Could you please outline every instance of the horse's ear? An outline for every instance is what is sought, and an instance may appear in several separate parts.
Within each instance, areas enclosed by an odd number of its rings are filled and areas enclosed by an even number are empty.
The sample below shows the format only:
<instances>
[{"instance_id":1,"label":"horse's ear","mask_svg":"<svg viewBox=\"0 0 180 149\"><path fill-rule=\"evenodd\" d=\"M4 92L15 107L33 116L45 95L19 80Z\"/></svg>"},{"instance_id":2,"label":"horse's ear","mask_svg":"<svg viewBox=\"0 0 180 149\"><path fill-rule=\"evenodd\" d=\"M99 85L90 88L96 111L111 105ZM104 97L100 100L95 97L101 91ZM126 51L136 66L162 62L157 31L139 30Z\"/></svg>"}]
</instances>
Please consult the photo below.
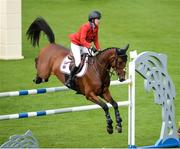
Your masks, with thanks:
<instances>
[{"instance_id":1,"label":"horse's ear","mask_svg":"<svg viewBox=\"0 0 180 149\"><path fill-rule=\"evenodd\" d=\"M126 47L123 48L118 50L117 53L119 55L126 55L126 51L128 50L129 46L129 44L127 44Z\"/></svg>"},{"instance_id":2,"label":"horse's ear","mask_svg":"<svg viewBox=\"0 0 180 149\"><path fill-rule=\"evenodd\" d=\"M128 43L125 48L121 49L126 53L127 49L128 51L129 45Z\"/></svg>"}]
</instances>

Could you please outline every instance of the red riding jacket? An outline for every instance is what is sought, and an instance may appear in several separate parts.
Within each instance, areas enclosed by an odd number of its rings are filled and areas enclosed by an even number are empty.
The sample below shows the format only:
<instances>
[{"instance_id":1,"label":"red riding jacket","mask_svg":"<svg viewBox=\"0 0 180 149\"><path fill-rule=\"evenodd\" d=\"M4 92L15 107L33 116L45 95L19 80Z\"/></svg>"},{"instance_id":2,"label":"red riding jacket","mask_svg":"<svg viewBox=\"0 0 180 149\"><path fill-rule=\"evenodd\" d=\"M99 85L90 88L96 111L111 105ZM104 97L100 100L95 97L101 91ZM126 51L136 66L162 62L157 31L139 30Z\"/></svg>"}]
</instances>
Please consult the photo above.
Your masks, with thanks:
<instances>
[{"instance_id":1,"label":"red riding jacket","mask_svg":"<svg viewBox=\"0 0 180 149\"><path fill-rule=\"evenodd\" d=\"M71 42L77 45L87 47L85 48L90 48L91 46L91 42L94 42L94 44L97 50L101 49L100 48L98 40L98 26L95 26L95 28L92 27L89 22L84 24L80 27L79 31L73 34L71 34L69 35Z\"/></svg>"}]
</instances>

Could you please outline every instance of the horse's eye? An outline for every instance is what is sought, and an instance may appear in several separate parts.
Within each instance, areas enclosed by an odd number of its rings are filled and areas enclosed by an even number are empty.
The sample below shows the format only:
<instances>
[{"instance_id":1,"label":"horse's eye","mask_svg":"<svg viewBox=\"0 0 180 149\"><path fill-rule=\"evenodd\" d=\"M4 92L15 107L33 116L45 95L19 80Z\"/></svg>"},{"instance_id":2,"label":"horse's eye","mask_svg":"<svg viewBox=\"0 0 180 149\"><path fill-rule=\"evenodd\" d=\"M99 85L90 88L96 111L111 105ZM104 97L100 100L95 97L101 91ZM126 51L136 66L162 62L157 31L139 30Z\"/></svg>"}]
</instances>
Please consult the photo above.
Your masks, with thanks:
<instances>
[{"instance_id":1,"label":"horse's eye","mask_svg":"<svg viewBox=\"0 0 180 149\"><path fill-rule=\"evenodd\" d=\"M122 61L122 60L118 58L118 63L121 63Z\"/></svg>"},{"instance_id":2,"label":"horse's eye","mask_svg":"<svg viewBox=\"0 0 180 149\"><path fill-rule=\"evenodd\" d=\"M127 71L127 67L126 67L122 70L126 72Z\"/></svg>"}]
</instances>

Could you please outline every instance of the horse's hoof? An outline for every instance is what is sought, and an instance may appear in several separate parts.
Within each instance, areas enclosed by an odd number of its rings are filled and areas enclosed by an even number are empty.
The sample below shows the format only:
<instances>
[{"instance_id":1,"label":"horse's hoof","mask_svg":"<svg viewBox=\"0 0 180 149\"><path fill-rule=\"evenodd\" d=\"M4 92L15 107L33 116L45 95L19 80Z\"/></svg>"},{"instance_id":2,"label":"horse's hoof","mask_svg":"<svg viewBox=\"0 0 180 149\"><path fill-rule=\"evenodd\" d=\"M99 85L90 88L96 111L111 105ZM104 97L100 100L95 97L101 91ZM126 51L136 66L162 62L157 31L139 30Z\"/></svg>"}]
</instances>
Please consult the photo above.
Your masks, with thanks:
<instances>
[{"instance_id":1,"label":"horse's hoof","mask_svg":"<svg viewBox=\"0 0 180 149\"><path fill-rule=\"evenodd\" d=\"M113 127L111 126L107 126L107 131L110 135L111 134L113 133Z\"/></svg>"},{"instance_id":2,"label":"horse's hoof","mask_svg":"<svg viewBox=\"0 0 180 149\"><path fill-rule=\"evenodd\" d=\"M37 84L36 81L36 79L33 79L33 81L36 85Z\"/></svg>"},{"instance_id":3,"label":"horse's hoof","mask_svg":"<svg viewBox=\"0 0 180 149\"><path fill-rule=\"evenodd\" d=\"M49 78L45 79L45 82L48 82L49 80Z\"/></svg>"},{"instance_id":4,"label":"horse's hoof","mask_svg":"<svg viewBox=\"0 0 180 149\"><path fill-rule=\"evenodd\" d=\"M36 84L40 84L41 82L34 79L33 82Z\"/></svg>"},{"instance_id":5,"label":"horse's hoof","mask_svg":"<svg viewBox=\"0 0 180 149\"><path fill-rule=\"evenodd\" d=\"M36 79L33 79L33 81L35 84L39 84L42 83L42 79L38 79L40 78Z\"/></svg>"},{"instance_id":6,"label":"horse's hoof","mask_svg":"<svg viewBox=\"0 0 180 149\"><path fill-rule=\"evenodd\" d=\"M119 133L122 133L122 127L117 125L116 127L116 131Z\"/></svg>"}]
</instances>

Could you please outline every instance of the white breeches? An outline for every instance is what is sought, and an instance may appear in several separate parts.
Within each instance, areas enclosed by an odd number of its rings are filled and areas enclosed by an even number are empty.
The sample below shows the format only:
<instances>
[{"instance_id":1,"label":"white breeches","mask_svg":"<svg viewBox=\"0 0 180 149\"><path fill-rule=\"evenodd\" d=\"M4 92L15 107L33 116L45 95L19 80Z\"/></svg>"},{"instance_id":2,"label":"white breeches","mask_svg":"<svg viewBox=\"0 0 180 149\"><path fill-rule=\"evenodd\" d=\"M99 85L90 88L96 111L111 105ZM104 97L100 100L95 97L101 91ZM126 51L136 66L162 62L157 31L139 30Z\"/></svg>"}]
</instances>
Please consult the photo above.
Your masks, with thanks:
<instances>
[{"instance_id":1,"label":"white breeches","mask_svg":"<svg viewBox=\"0 0 180 149\"><path fill-rule=\"evenodd\" d=\"M81 55L84 53L89 53L87 48L82 46L77 46L79 45L73 44L71 41L71 50L75 60L75 66L78 67L81 61Z\"/></svg>"}]
</instances>

